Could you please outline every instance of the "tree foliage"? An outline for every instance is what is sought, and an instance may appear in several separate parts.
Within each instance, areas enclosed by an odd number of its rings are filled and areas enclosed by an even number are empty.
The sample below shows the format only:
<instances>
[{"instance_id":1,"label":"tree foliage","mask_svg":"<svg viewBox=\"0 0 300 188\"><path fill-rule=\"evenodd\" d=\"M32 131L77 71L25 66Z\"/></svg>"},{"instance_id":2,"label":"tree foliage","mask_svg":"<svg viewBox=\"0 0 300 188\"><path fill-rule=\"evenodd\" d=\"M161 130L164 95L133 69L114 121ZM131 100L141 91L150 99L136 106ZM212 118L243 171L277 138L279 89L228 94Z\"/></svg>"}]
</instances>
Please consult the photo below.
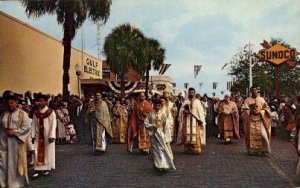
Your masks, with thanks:
<instances>
[{"instance_id":1,"label":"tree foliage","mask_svg":"<svg viewBox=\"0 0 300 188\"><path fill-rule=\"evenodd\" d=\"M112 32L106 37L104 45L104 51L106 55L108 64L113 72L121 73L122 78L126 72L128 72L129 67L131 67L135 70L141 75L144 75L146 72L146 91L148 87L149 77L149 72L152 68L157 71L163 62L165 58L165 51L157 40L145 37L143 33L137 28L133 27L128 23L115 27ZM121 77L121 97L124 97L124 82Z\"/></svg>"},{"instance_id":2,"label":"tree foliage","mask_svg":"<svg viewBox=\"0 0 300 188\"><path fill-rule=\"evenodd\" d=\"M129 67L134 68L139 74L143 75L145 71L146 63L145 58L146 60L146 53L144 49L146 45L145 38L143 34L140 30L136 28L131 26L130 24L126 23L114 28L112 32L106 37L104 45L104 51L106 55L107 61L112 71L117 73L121 73L122 78L127 71L128 73ZM125 97L124 88L124 81L121 77L121 97Z\"/></svg>"},{"instance_id":3,"label":"tree foliage","mask_svg":"<svg viewBox=\"0 0 300 188\"><path fill-rule=\"evenodd\" d=\"M165 59L165 49L161 47L160 43L155 39L150 38L146 38L146 49L145 47L146 53L146 85L145 92L147 97L148 97L149 83L149 72L151 69L152 68L155 70L159 70L160 67L163 63Z\"/></svg>"}]
</instances>

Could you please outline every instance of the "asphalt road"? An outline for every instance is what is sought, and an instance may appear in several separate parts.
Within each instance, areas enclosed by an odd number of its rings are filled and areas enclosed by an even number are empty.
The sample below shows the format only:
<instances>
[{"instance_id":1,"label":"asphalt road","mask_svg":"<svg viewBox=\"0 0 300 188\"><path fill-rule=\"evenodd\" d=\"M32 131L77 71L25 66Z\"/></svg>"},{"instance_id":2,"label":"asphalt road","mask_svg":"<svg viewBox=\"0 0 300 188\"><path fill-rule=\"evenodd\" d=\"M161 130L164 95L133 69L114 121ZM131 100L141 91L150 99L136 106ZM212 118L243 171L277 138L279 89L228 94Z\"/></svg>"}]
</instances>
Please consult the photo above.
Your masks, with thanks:
<instances>
[{"instance_id":1,"label":"asphalt road","mask_svg":"<svg viewBox=\"0 0 300 188\"><path fill-rule=\"evenodd\" d=\"M217 138L208 138L208 143L200 155L189 155L183 153L183 147L172 146L175 158L174 161L177 170L173 172L163 173L159 173L154 170L152 166L152 155L145 156L138 153L138 152L131 154L126 151L126 145L122 144L109 144L106 154L95 156L90 145L57 145L56 150L56 169L52 171L50 177L45 177L35 180L31 180L30 187L90 187L231 187L295 187L300 186L300 181L294 176L295 166L297 158L295 149L291 142L284 140L273 138L271 143L272 151L272 155L265 157L249 156L245 154L245 148L243 139L236 141L229 145L221 144ZM31 169L30 174L33 174Z\"/></svg>"}]
</instances>

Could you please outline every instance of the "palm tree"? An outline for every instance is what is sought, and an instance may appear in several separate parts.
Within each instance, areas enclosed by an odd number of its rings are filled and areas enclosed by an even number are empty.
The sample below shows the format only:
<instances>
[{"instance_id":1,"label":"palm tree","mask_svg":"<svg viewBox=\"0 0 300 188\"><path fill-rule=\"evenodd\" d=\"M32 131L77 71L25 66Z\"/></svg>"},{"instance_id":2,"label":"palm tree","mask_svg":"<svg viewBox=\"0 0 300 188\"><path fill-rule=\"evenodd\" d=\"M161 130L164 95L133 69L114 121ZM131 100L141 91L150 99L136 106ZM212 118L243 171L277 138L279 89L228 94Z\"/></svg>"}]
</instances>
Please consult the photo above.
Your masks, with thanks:
<instances>
[{"instance_id":1,"label":"palm tree","mask_svg":"<svg viewBox=\"0 0 300 188\"><path fill-rule=\"evenodd\" d=\"M104 51L106 55L107 61L110 67L113 72L120 73L121 81L121 97L123 98L125 95L125 87L124 76L126 72L128 72L129 67L134 68L138 73L142 75L145 71L145 61L146 55L144 50L145 46L145 37L139 29L132 27L129 23L123 24L113 29L113 31L106 37L104 45Z\"/></svg>"},{"instance_id":2,"label":"palm tree","mask_svg":"<svg viewBox=\"0 0 300 188\"><path fill-rule=\"evenodd\" d=\"M64 47L63 62L63 96L64 100L68 100L69 96L68 85L70 80L69 75L70 64L71 50L71 41L75 38L76 30L80 28L88 16L93 22L97 22L101 21L105 24L110 14L110 8L112 1L110 0L21 0L22 4L26 7L26 12L28 17L32 16L36 18L41 16L45 14L56 14L58 23L63 25L64 32L64 36L62 42Z\"/></svg>"},{"instance_id":3,"label":"palm tree","mask_svg":"<svg viewBox=\"0 0 300 188\"><path fill-rule=\"evenodd\" d=\"M156 40L151 38L149 40L147 37L146 42L146 47L145 52L146 50L146 85L145 90L146 96L148 99L149 83L149 73L152 67L155 70L159 70L160 67L163 63L165 59L165 49L161 47L160 43Z\"/></svg>"}]
</instances>

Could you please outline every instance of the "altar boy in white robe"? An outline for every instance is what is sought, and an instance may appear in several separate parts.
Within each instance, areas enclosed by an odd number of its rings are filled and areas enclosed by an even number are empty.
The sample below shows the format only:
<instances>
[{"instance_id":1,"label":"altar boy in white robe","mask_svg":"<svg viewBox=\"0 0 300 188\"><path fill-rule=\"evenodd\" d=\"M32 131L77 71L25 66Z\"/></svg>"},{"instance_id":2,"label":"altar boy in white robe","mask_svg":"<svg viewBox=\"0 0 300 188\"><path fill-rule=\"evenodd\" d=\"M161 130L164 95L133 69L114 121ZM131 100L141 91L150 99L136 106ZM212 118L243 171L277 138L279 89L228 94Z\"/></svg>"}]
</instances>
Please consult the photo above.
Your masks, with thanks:
<instances>
[{"instance_id":1,"label":"altar boy in white robe","mask_svg":"<svg viewBox=\"0 0 300 188\"><path fill-rule=\"evenodd\" d=\"M50 171L55 168L55 146L56 132L57 122L55 112L51 109L47 107L48 96L44 95L38 96L39 106L39 110L35 112L33 116L32 129L32 140L35 146L35 161L34 168L35 172L33 176L34 179L42 175L46 176L50 175Z\"/></svg>"}]
</instances>

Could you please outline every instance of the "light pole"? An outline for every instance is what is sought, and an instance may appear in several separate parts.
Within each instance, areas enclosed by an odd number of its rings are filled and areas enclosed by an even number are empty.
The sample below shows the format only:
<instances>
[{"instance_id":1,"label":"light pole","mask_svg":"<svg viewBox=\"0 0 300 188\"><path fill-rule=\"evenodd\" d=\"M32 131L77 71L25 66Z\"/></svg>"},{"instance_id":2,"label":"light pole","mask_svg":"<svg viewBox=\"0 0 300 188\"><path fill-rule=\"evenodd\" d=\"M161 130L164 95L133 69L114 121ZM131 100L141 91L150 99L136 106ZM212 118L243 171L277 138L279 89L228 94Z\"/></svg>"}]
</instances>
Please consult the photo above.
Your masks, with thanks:
<instances>
[{"instance_id":1,"label":"light pole","mask_svg":"<svg viewBox=\"0 0 300 188\"><path fill-rule=\"evenodd\" d=\"M247 44L244 48L245 50L248 46L248 51L243 51L248 53L249 63L249 90L253 85L253 76L252 69L256 64L258 62L253 63L252 60L252 54L253 56L252 52L251 47L252 46L254 45L249 42L249 44Z\"/></svg>"},{"instance_id":2,"label":"light pole","mask_svg":"<svg viewBox=\"0 0 300 188\"><path fill-rule=\"evenodd\" d=\"M78 90L79 98L81 98L81 82L80 77L82 73L81 66L77 64L76 63L75 68L77 77L78 85Z\"/></svg>"},{"instance_id":3,"label":"light pole","mask_svg":"<svg viewBox=\"0 0 300 188\"><path fill-rule=\"evenodd\" d=\"M249 89L253 86L253 82L252 69L254 65L253 63L252 65L252 55L251 46L254 45L249 42L249 44L247 44L244 48L244 49L248 47L248 51L249 65Z\"/></svg>"}]
</instances>

